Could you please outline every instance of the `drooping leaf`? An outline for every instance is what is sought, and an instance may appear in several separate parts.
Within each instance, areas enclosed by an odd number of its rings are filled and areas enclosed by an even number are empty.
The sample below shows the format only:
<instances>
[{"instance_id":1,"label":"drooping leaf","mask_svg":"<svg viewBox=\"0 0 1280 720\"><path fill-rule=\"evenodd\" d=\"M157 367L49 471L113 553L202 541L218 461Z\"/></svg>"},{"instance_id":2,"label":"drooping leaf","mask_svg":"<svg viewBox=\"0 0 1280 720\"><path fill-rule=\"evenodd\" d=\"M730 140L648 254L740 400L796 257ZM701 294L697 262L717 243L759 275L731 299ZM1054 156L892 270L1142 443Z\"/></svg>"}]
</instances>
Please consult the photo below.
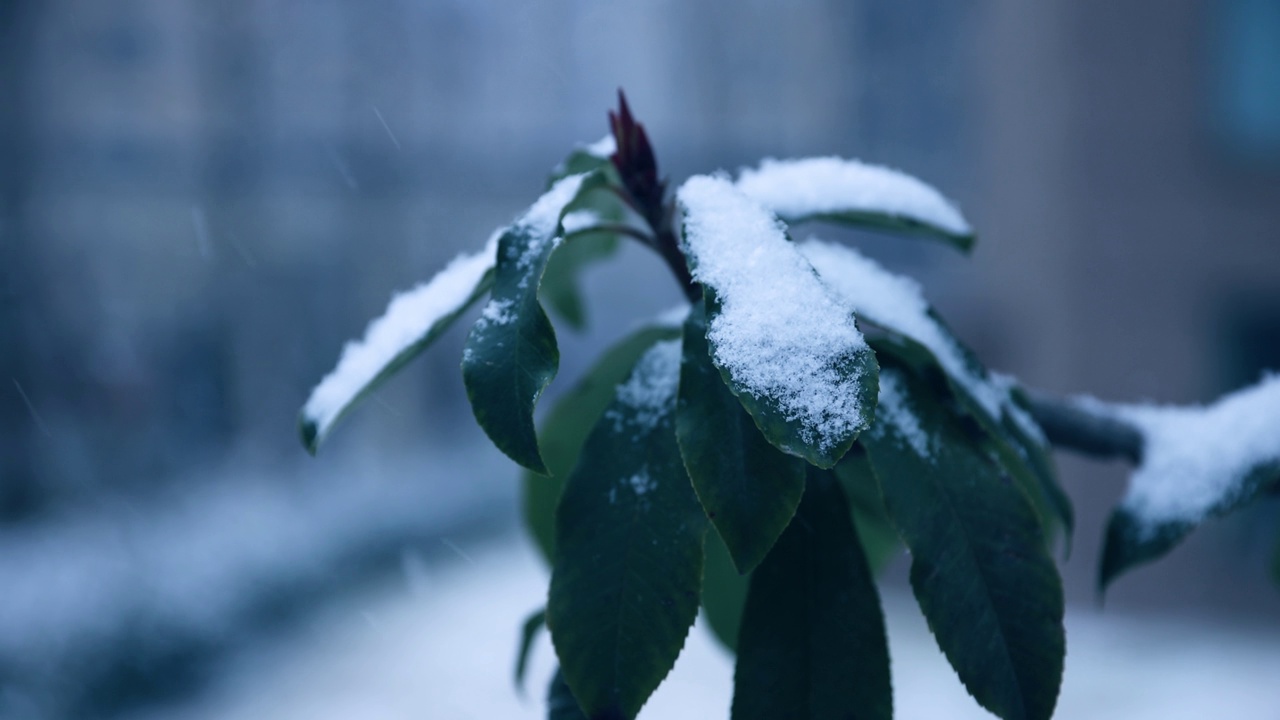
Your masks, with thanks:
<instances>
[{"instance_id":1,"label":"drooping leaf","mask_svg":"<svg viewBox=\"0 0 1280 720\"><path fill-rule=\"evenodd\" d=\"M835 467L834 472L844 492L852 513L853 523L873 573L878 574L894 556L901 553L903 544L889 518L872 465L863 448L856 444Z\"/></svg>"},{"instance_id":2,"label":"drooping leaf","mask_svg":"<svg viewBox=\"0 0 1280 720\"><path fill-rule=\"evenodd\" d=\"M1269 376L1252 386L1235 391L1202 408L1141 405L1109 405L1096 400L1080 401L1080 408L1136 427L1142 438L1141 461L1131 477L1126 495L1113 513L1107 530L1098 586L1103 590L1116 576L1138 564L1160 557L1203 521L1231 513L1280 486L1280 376Z\"/></svg>"},{"instance_id":3,"label":"drooping leaf","mask_svg":"<svg viewBox=\"0 0 1280 720\"><path fill-rule=\"evenodd\" d=\"M872 337L877 353L891 352L919 375L942 374L961 410L982 426L988 437L983 443L998 456L1035 506L1046 527L1052 530L1059 521L1069 537L1073 521L1071 506L1057 484L1053 467L1044 449L1037 450L1031 434L1038 435L1038 427L1015 402L1013 382L990 373L948 327L925 298L919 284L910 278L893 273L849 247L812 239L797 246L829 286L852 304L860 319L884 330Z\"/></svg>"},{"instance_id":4,"label":"drooping leaf","mask_svg":"<svg viewBox=\"0 0 1280 720\"><path fill-rule=\"evenodd\" d=\"M781 161L767 159L756 169L743 169L736 187L790 223L819 220L858 227L894 231L940 239L963 251L969 251L975 240L974 232L957 208L935 189L914 177L888 168L835 157L821 157Z\"/></svg>"},{"instance_id":5,"label":"drooping leaf","mask_svg":"<svg viewBox=\"0 0 1280 720\"><path fill-rule=\"evenodd\" d=\"M655 343L679 337L680 331L677 326L650 325L636 331L605 351L596 363L575 386L561 397L541 423L540 448L550 474L546 477L526 470L522 473L522 512L525 526L549 563L554 556L555 512L564 484L576 462L583 445L602 413L613 399L616 386L626 379L639 357Z\"/></svg>"},{"instance_id":6,"label":"drooping leaf","mask_svg":"<svg viewBox=\"0 0 1280 720\"><path fill-rule=\"evenodd\" d=\"M931 385L932 391L952 400L944 404L955 418L976 427L979 433L973 442L987 451L1023 492L1035 510L1048 538L1059 522L1069 535L1073 521L1071 505L1059 488L1051 464L1033 465L1034 452L1044 452L1029 438L1025 437L1015 423L992 417L963 382L959 382L945 369L931 350L909 337L890 332L872 334L869 341L883 362L887 357L905 371L909 371Z\"/></svg>"},{"instance_id":7,"label":"drooping leaf","mask_svg":"<svg viewBox=\"0 0 1280 720\"><path fill-rule=\"evenodd\" d=\"M538 633L545 625L545 609L540 609L529 616L522 625L520 642L518 647L517 660L514 672L514 682L518 691L523 692L524 681L528 665L528 661L533 645Z\"/></svg>"},{"instance_id":8,"label":"drooping leaf","mask_svg":"<svg viewBox=\"0 0 1280 720\"><path fill-rule=\"evenodd\" d=\"M1270 489L1280 484L1280 462L1266 462L1249 471L1239 486L1238 493L1225 498L1202 516L1194 520L1169 519L1153 522L1139 512L1123 504L1114 509L1108 521L1099 571L1098 590L1100 594L1120 575L1140 565L1162 557L1177 545L1205 519L1222 516L1249 504Z\"/></svg>"},{"instance_id":9,"label":"drooping leaf","mask_svg":"<svg viewBox=\"0 0 1280 720\"><path fill-rule=\"evenodd\" d=\"M677 197L683 216L683 248L692 277L702 286L712 360L733 392L774 446L823 468L831 468L872 420L876 395L876 360L856 325L852 306L827 287L787 237L777 218L721 178L696 176L683 183Z\"/></svg>"},{"instance_id":10,"label":"drooping leaf","mask_svg":"<svg viewBox=\"0 0 1280 720\"><path fill-rule=\"evenodd\" d=\"M1007 720L1047 720L1053 713L1061 681L1065 648L1062 587L1034 511L1019 488L975 441L975 437L938 400L932 387L887 362L881 373L881 396L876 425L860 439L869 453L889 514L912 554L911 585L939 645L968 690L983 707Z\"/></svg>"},{"instance_id":11,"label":"drooping leaf","mask_svg":"<svg viewBox=\"0 0 1280 720\"><path fill-rule=\"evenodd\" d=\"M804 492L806 463L800 458L780 452L764 438L750 415L728 389L716 367L712 364L706 339L706 317L701 301L694 305L684 325L680 387L676 416L676 433L686 468L703 508L728 549L739 573L750 572L766 555L793 516Z\"/></svg>"},{"instance_id":12,"label":"drooping leaf","mask_svg":"<svg viewBox=\"0 0 1280 720\"><path fill-rule=\"evenodd\" d=\"M846 718L892 718L892 697L887 642L878 593L841 489L832 472L811 468L804 498L795 517L770 554L752 575L740 632L732 714L733 720L842 720Z\"/></svg>"},{"instance_id":13,"label":"drooping leaf","mask_svg":"<svg viewBox=\"0 0 1280 720\"><path fill-rule=\"evenodd\" d=\"M556 552L548 603L548 623L567 683L589 718L632 718L673 666L697 612L703 569L703 544L707 522L682 463L674 432L675 395L679 379L680 342L666 340L647 351L595 426L566 485L556 515Z\"/></svg>"},{"instance_id":14,"label":"drooping leaf","mask_svg":"<svg viewBox=\"0 0 1280 720\"><path fill-rule=\"evenodd\" d=\"M314 389L300 413L299 424L302 441L308 451L314 454L332 428L349 410L431 344L492 287L496 245L492 242L477 254L460 256L429 281L394 297L383 315L371 322L360 341L347 344L337 365Z\"/></svg>"},{"instance_id":15,"label":"drooping leaf","mask_svg":"<svg viewBox=\"0 0 1280 720\"><path fill-rule=\"evenodd\" d=\"M467 339L462 362L464 384L477 421L498 448L522 466L543 474L547 472L539 452L533 418L536 402L557 371L559 358L554 331L538 300L538 290L546 265L560 241L561 218L573 201L605 182L600 175L573 175L558 182L499 238L491 298Z\"/></svg>"},{"instance_id":16,"label":"drooping leaf","mask_svg":"<svg viewBox=\"0 0 1280 720\"><path fill-rule=\"evenodd\" d=\"M736 652L739 632L750 576L739 574L723 541L717 533L708 533L705 545L704 577L701 598L705 618L714 636L731 652Z\"/></svg>"},{"instance_id":17,"label":"drooping leaf","mask_svg":"<svg viewBox=\"0 0 1280 720\"><path fill-rule=\"evenodd\" d=\"M557 668L548 688L548 720L588 720L564 679L561 669Z\"/></svg>"}]
</instances>

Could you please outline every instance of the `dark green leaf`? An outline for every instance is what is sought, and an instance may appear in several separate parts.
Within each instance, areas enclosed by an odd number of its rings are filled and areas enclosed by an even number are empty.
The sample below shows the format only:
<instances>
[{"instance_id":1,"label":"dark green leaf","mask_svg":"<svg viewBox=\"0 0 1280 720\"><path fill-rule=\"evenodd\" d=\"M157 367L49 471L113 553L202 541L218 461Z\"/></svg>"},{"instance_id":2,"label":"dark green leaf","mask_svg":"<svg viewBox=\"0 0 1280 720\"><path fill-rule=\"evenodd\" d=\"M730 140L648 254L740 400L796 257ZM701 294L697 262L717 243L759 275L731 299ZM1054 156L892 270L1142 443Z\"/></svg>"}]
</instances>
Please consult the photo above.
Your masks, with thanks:
<instances>
[{"instance_id":1,"label":"dark green leaf","mask_svg":"<svg viewBox=\"0 0 1280 720\"><path fill-rule=\"evenodd\" d=\"M561 669L557 668L548 689L548 720L588 720L568 686L565 682Z\"/></svg>"},{"instance_id":2,"label":"dark green leaf","mask_svg":"<svg viewBox=\"0 0 1280 720\"><path fill-rule=\"evenodd\" d=\"M892 558L902 552L902 541L889 519L873 468L865 452L859 445L855 445L835 467L834 471L844 491L852 512L853 522L873 573L878 574Z\"/></svg>"},{"instance_id":3,"label":"dark green leaf","mask_svg":"<svg viewBox=\"0 0 1280 720\"><path fill-rule=\"evenodd\" d=\"M755 395L746 387L734 380L730 372L717 364L724 382L751 416L768 441L782 451L797 456L818 467L830 468L849 450L859 433L869 424L874 412L877 389L877 365L875 354L866 346L848 354L824 359L841 382L856 382L857 402L861 412L859 420L850 432L829 445L822 445L807 425L807 419L798 416L778 398ZM713 322L723 309L713 289L705 286L703 292L708 326ZM715 340L709 340L714 360Z\"/></svg>"},{"instance_id":4,"label":"dark green leaf","mask_svg":"<svg viewBox=\"0 0 1280 720\"><path fill-rule=\"evenodd\" d=\"M538 633L545 626L545 609L540 609L528 617L523 624L514 675L514 681L518 691L523 691L526 670L533 643Z\"/></svg>"},{"instance_id":5,"label":"dark green leaf","mask_svg":"<svg viewBox=\"0 0 1280 720\"><path fill-rule=\"evenodd\" d=\"M495 249L491 246L473 256L460 258L425 285L410 292L416 293L437 288L444 294L452 294L445 289L456 281L458 271L475 275L476 283L469 294L438 310L439 314L417 338L390 357L367 382L356 384L347 379L343 362L317 386L298 417L302 443L313 456L329 432L350 410L429 346L478 300L490 291L493 281L492 259ZM388 314L397 313L413 307L404 304L403 296L398 296L388 308ZM363 371L364 361L351 362L351 372L359 373ZM343 361L348 359L349 350L344 352Z\"/></svg>"},{"instance_id":6,"label":"dark green leaf","mask_svg":"<svg viewBox=\"0 0 1280 720\"><path fill-rule=\"evenodd\" d=\"M1023 431L1005 409L998 418L991 415L964 382L948 372L930 349L910 337L889 331L869 336L869 342L876 351L932 385L933 392L953 396L956 414L977 425L983 435L979 443L995 457L1026 495L1044 526L1046 537L1050 536L1056 521L1061 522L1069 540L1074 517L1070 503L1057 484L1056 475L1046 449ZM940 318L933 316L941 331L948 335L964 357L970 373L989 382L988 372L960 342L951 335Z\"/></svg>"},{"instance_id":7,"label":"dark green leaf","mask_svg":"<svg viewBox=\"0 0 1280 720\"><path fill-rule=\"evenodd\" d=\"M705 545L706 553L701 601L707 623L714 636L731 652L736 652L740 625L750 576L739 574L722 539L715 533L708 533Z\"/></svg>"},{"instance_id":8,"label":"dark green leaf","mask_svg":"<svg viewBox=\"0 0 1280 720\"><path fill-rule=\"evenodd\" d=\"M946 231L937 226L918 221L912 218L897 215L851 211L840 213L819 213L808 215L782 218L790 225L803 222L818 221L862 229L879 230L920 236L931 239L941 240L964 252L970 252L976 241L976 236L972 233L963 234Z\"/></svg>"},{"instance_id":9,"label":"dark green leaf","mask_svg":"<svg viewBox=\"0 0 1280 720\"><path fill-rule=\"evenodd\" d=\"M974 437L940 402L928 384L887 364L880 375L883 388L876 425L861 438L875 468L887 510L912 554L911 584L939 645L967 688L982 706L1006 720L1047 720L1053 713L1061 681L1065 648L1062 586L1046 547L1040 524L1026 497Z\"/></svg>"},{"instance_id":10,"label":"dark green leaf","mask_svg":"<svg viewBox=\"0 0 1280 720\"><path fill-rule=\"evenodd\" d=\"M843 720L849 718L892 718L892 696L887 642L879 597L842 492L832 472L812 469L798 513L771 553L752 575L741 627L732 711L733 720Z\"/></svg>"},{"instance_id":11,"label":"dark green leaf","mask_svg":"<svg viewBox=\"0 0 1280 720\"><path fill-rule=\"evenodd\" d=\"M790 521L805 489L805 463L801 458L780 452L764 438L750 415L727 388L718 369L712 364L706 339L706 318L701 301L694 305L685 323L679 397L676 416L676 434L686 467L703 508L726 545L740 574L750 572L764 557Z\"/></svg>"},{"instance_id":12,"label":"dark green leaf","mask_svg":"<svg viewBox=\"0 0 1280 720\"><path fill-rule=\"evenodd\" d=\"M548 622L567 683L590 718L633 718L674 664L697 613L703 568L703 544L707 523L680 457L674 431L674 408L679 369L679 342L669 341L654 346L643 356L593 430L565 487L556 516L556 552L548 603Z\"/></svg>"},{"instance_id":13,"label":"dark green leaf","mask_svg":"<svg viewBox=\"0 0 1280 720\"><path fill-rule=\"evenodd\" d=\"M1187 521L1167 521L1154 524L1144 522L1122 505L1112 512L1106 532L1099 573L1098 589L1101 594L1119 575L1132 569L1136 566L1160 558L1183 540L1200 523ZM1226 497L1209 511L1203 519L1220 517L1251 503L1280 482L1280 462L1270 461L1257 466L1246 475L1239 491Z\"/></svg>"},{"instance_id":14,"label":"dark green leaf","mask_svg":"<svg viewBox=\"0 0 1280 720\"><path fill-rule=\"evenodd\" d=\"M554 331L538 300L538 290L546 265L557 245L561 217L574 200L604 183L602 175L567 177L550 190L522 217L500 236L491 299L467 339L462 364L465 387L477 421L496 446L516 462L536 472L548 473L539 452L533 417L536 401L557 372L559 357Z\"/></svg>"},{"instance_id":15,"label":"dark green leaf","mask_svg":"<svg viewBox=\"0 0 1280 720\"><path fill-rule=\"evenodd\" d=\"M541 287L541 298L574 329L581 330L586 327L587 317L578 284L578 279L583 270L592 264L608 258L614 254L619 244L617 234L605 232L587 232L568 239L554 255L544 275Z\"/></svg>"},{"instance_id":16,"label":"dark green leaf","mask_svg":"<svg viewBox=\"0 0 1280 720\"><path fill-rule=\"evenodd\" d=\"M636 331L605 351L593 367L554 405L541 424L540 445L542 455L551 474L546 477L527 470L523 472L522 510L525 524L548 562L554 557L555 511L564 485L592 428L613 398L615 387L625 379L640 356L656 342L679 337L679 329L674 327L650 326Z\"/></svg>"},{"instance_id":17,"label":"dark green leaf","mask_svg":"<svg viewBox=\"0 0 1280 720\"><path fill-rule=\"evenodd\" d=\"M1280 586L1280 537L1278 537L1276 546L1272 554L1270 571L1271 577L1274 583Z\"/></svg>"}]
</instances>

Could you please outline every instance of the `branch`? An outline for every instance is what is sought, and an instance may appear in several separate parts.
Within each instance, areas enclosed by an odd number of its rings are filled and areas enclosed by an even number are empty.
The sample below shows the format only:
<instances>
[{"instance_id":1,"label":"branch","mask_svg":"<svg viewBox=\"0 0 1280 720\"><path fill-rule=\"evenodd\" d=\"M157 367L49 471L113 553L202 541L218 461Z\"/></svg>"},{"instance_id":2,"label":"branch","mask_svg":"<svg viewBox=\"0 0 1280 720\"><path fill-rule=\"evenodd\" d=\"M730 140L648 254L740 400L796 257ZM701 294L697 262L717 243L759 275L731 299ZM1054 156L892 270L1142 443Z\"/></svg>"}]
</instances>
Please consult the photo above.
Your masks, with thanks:
<instances>
[{"instance_id":1,"label":"branch","mask_svg":"<svg viewBox=\"0 0 1280 720\"><path fill-rule=\"evenodd\" d=\"M1050 443L1057 447L1100 458L1121 458L1135 465L1141 464L1143 455L1143 435L1135 425L1108 414L1092 411L1080 403L1067 399L1054 398L1042 393L1024 388L1029 410L1034 419L1041 427Z\"/></svg>"}]
</instances>

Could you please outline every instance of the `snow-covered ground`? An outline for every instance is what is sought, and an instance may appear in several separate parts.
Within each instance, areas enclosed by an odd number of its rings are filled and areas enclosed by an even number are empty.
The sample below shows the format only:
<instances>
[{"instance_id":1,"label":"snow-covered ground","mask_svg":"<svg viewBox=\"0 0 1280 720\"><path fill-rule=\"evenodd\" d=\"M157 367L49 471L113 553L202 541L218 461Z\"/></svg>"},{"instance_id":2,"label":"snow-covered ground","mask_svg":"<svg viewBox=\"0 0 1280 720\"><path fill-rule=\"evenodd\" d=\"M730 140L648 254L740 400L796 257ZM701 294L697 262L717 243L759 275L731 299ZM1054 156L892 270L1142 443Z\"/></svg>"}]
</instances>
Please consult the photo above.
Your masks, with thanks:
<instances>
[{"instance_id":1,"label":"snow-covered ground","mask_svg":"<svg viewBox=\"0 0 1280 720\"><path fill-rule=\"evenodd\" d=\"M288 635L240 657L214 685L188 705L151 711L132 720L210 720L227 718L407 720L466 720L472 718L542 718L541 699L554 662L545 633L535 648L525 698L512 685L513 658L520 621L541 604L548 573L523 539L509 538L456 548L448 562L428 566L408 556L401 573L328 607ZM1067 671L1057 717L1065 719L1170 720L1228 717L1237 720L1280 720L1280 698L1274 685L1280 674L1280 631L1174 619L1120 616L1093 609L1075 608L1069 611ZM970 700L941 657L908 595L891 593L886 597L898 719L990 718ZM695 628L674 671L643 711L642 718L669 720L728 718L732 662L703 629Z\"/></svg>"}]
</instances>

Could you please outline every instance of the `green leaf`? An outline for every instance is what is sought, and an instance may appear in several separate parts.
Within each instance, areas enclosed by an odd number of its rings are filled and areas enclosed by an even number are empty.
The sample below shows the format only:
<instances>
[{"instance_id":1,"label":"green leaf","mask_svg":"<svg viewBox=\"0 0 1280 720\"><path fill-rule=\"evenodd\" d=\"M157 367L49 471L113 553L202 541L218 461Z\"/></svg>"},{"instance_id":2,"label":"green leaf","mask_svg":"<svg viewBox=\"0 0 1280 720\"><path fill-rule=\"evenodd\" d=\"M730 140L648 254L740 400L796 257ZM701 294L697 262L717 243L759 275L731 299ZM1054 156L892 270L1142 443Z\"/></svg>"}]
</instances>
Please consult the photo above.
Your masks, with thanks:
<instances>
[{"instance_id":1,"label":"green leaf","mask_svg":"<svg viewBox=\"0 0 1280 720\"><path fill-rule=\"evenodd\" d=\"M561 669L557 668L548 689L548 720L588 720L565 681Z\"/></svg>"},{"instance_id":2,"label":"green leaf","mask_svg":"<svg viewBox=\"0 0 1280 720\"><path fill-rule=\"evenodd\" d=\"M1280 537L1278 537L1276 546L1272 554L1270 570L1271 578L1276 585L1280 587Z\"/></svg>"},{"instance_id":3,"label":"green leaf","mask_svg":"<svg viewBox=\"0 0 1280 720\"><path fill-rule=\"evenodd\" d=\"M522 466L546 475L547 470L539 452L533 417L538 398L557 372L559 357L554 330L538 300L538 290L545 267L559 242L560 220L573 201L604 183L602 175L575 175L561 180L500 236L491 298L467 339L462 362L464 383L477 421L498 448Z\"/></svg>"},{"instance_id":4,"label":"green leaf","mask_svg":"<svg viewBox=\"0 0 1280 720\"><path fill-rule=\"evenodd\" d=\"M911 582L916 597L943 652L971 694L986 709L1007 720L1047 720L1053 713L1061 681L1065 650L1062 585L1047 550L1039 521L1025 496L975 438L940 402L931 386L887 363L881 374L882 390L876 424L861 440L871 458L889 514L912 554Z\"/></svg>"},{"instance_id":5,"label":"green leaf","mask_svg":"<svg viewBox=\"0 0 1280 720\"><path fill-rule=\"evenodd\" d=\"M886 329L867 338L882 360L887 357L933 386L933 392L954 398L955 416L977 425L982 435L978 443L993 455L1031 502L1045 530L1046 538L1051 537L1056 521L1061 523L1069 542L1074 520L1070 502L1057 484L1056 475L1046 449L1026 434L1012 418L1007 409L1002 409L1000 417L993 417L965 383L947 370L932 350L908 336ZM988 372L965 346L952 336L940 319L930 313L940 328L951 340L962 355L969 372L987 382Z\"/></svg>"},{"instance_id":6,"label":"green leaf","mask_svg":"<svg viewBox=\"0 0 1280 720\"><path fill-rule=\"evenodd\" d=\"M856 444L834 468L852 512L853 523L874 574L879 574L893 557L902 552L902 541L888 516L874 470L864 449Z\"/></svg>"},{"instance_id":7,"label":"green leaf","mask_svg":"<svg viewBox=\"0 0 1280 720\"><path fill-rule=\"evenodd\" d=\"M832 472L815 469L810 470L808 486L796 517L763 563L752 575L740 632L732 715L733 720L841 720L847 718L892 718L892 698L888 649L879 597L842 492Z\"/></svg>"},{"instance_id":8,"label":"green leaf","mask_svg":"<svg viewBox=\"0 0 1280 720\"><path fill-rule=\"evenodd\" d=\"M522 625L521 636L514 673L514 680L517 690L523 691L525 675L526 675L528 659L530 655L533 643L539 631L544 627L546 614L544 609L540 609L529 616Z\"/></svg>"},{"instance_id":9,"label":"green leaf","mask_svg":"<svg viewBox=\"0 0 1280 720\"><path fill-rule=\"evenodd\" d=\"M618 235L607 232L586 232L568 239L554 255L544 275L541 287L541 295L544 302L569 324L575 330L584 330L587 323L586 310L581 298L578 279L585 268L612 256L619 246Z\"/></svg>"},{"instance_id":10,"label":"green leaf","mask_svg":"<svg viewBox=\"0 0 1280 720\"><path fill-rule=\"evenodd\" d=\"M492 287L496 245L491 244L475 255L459 257L429 281L393 298L383 316L371 322L362 341L347 345L335 369L319 383L300 412L299 427L303 445L313 455L337 422L362 400L430 345Z\"/></svg>"},{"instance_id":11,"label":"green leaf","mask_svg":"<svg viewBox=\"0 0 1280 720\"><path fill-rule=\"evenodd\" d=\"M674 434L675 395L679 377L679 342L666 340L647 351L596 424L567 483L556 516L556 552L548 603L548 624L567 682L589 718L633 718L673 666L697 613L703 568L703 544L707 522L684 468Z\"/></svg>"},{"instance_id":12,"label":"green leaf","mask_svg":"<svg viewBox=\"0 0 1280 720\"><path fill-rule=\"evenodd\" d=\"M525 470L523 474L522 512L525 524L543 555L549 561L554 558L555 512L565 482L577 461L581 449L596 422L612 400L616 386L624 381L640 356L657 342L679 337L679 328L655 325L641 328L606 350L592 368L586 372L575 386L561 397L541 423L540 448L550 474L545 476Z\"/></svg>"},{"instance_id":13,"label":"green leaf","mask_svg":"<svg viewBox=\"0 0 1280 720\"><path fill-rule=\"evenodd\" d=\"M840 383L854 384L859 416L848 432L826 445L813 432L810 419L798 414L785 397L754 394L751 389L733 378L732 373L719 363L715 363L724 382L751 416L766 439L783 452L802 458L810 464L823 468L833 467L852 445L859 433L869 425L875 406L878 368L875 355L868 346L823 359ZM703 291L708 326L722 313L722 306L714 290L704 286ZM717 342L709 336L708 342L714 364Z\"/></svg>"},{"instance_id":14,"label":"green leaf","mask_svg":"<svg viewBox=\"0 0 1280 720\"><path fill-rule=\"evenodd\" d=\"M801 458L781 453L763 437L753 420L730 391L711 360L706 339L706 318L701 301L694 305L684 325L683 354L675 430L685 465L704 510L728 549L739 573L748 573L760 563L791 520L805 488L805 463Z\"/></svg>"},{"instance_id":15,"label":"green leaf","mask_svg":"<svg viewBox=\"0 0 1280 720\"><path fill-rule=\"evenodd\" d=\"M701 601L707 623L714 636L731 652L736 652L740 625L748 587L750 575L739 574L723 541L717 533L708 533L705 545L704 575Z\"/></svg>"},{"instance_id":16,"label":"green leaf","mask_svg":"<svg viewBox=\"0 0 1280 720\"><path fill-rule=\"evenodd\" d=\"M676 196L683 219L682 248L690 274L703 290L711 358L730 389L754 419L770 444L820 467L831 468L872 421L876 393L876 360L857 325L850 303L831 290L788 236L774 214L738 190L725 177L694 176L683 182Z\"/></svg>"},{"instance_id":17,"label":"green leaf","mask_svg":"<svg viewBox=\"0 0 1280 720\"><path fill-rule=\"evenodd\" d=\"M616 171L609 157L616 151L616 145L611 134L594 143L580 145L576 147L552 170L547 183L548 188L560 180L571 175L582 174L600 170L611 172L616 178Z\"/></svg>"},{"instance_id":18,"label":"green leaf","mask_svg":"<svg viewBox=\"0 0 1280 720\"><path fill-rule=\"evenodd\" d=\"M1156 523L1145 522L1122 504L1111 513L1106 531L1099 572L1098 588L1100 595L1120 575L1140 565L1164 556L1198 526L1200 522L1168 520ZM1247 473L1237 492L1225 497L1206 514L1202 520L1222 516L1249 504L1268 491L1280 484L1280 461L1268 461L1256 466Z\"/></svg>"},{"instance_id":19,"label":"green leaf","mask_svg":"<svg viewBox=\"0 0 1280 720\"><path fill-rule=\"evenodd\" d=\"M861 228L884 230L938 239L966 252L972 248L975 238L973 231L958 209L935 189L914 177L889 168L833 157L780 160L765 160L758 169L744 169L737 183L738 188L780 216L789 224L818 220Z\"/></svg>"}]
</instances>

